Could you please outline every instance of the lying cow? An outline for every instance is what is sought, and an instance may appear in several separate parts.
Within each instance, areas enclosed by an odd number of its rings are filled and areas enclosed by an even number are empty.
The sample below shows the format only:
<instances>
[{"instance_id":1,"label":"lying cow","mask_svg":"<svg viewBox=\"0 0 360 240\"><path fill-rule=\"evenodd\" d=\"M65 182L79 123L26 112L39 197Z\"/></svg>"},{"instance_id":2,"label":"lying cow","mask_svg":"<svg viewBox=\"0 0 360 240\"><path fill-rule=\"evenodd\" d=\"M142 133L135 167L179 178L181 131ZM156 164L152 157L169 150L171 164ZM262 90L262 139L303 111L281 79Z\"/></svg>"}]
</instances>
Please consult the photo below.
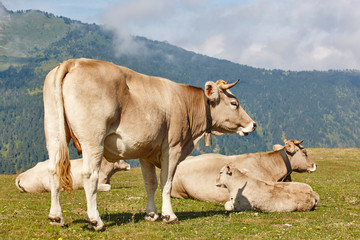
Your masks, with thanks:
<instances>
[{"instance_id":1,"label":"lying cow","mask_svg":"<svg viewBox=\"0 0 360 240\"><path fill-rule=\"evenodd\" d=\"M37 163L37 165L23 173L19 174L16 179L15 183L18 188L21 192L36 193L46 192L50 192L50 188L48 168L49 160L45 160L47 161ZM110 180L113 174L119 171L126 170L130 170L130 165L126 162L124 160L120 160L114 163L110 163L103 157L101 164L99 174L98 187L98 191L108 191L111 189ZM73 189L83 189L83 180L81 172L83 163L83 159L70 160L71 165L71 169L73 180Z\"/></svg>"},{"instance_id":2,"label":"lying cow","mask_svg":"<svg viewBox=\"0 0 360 240\"><path fill-rule=\"evenodd\" d=\"M216 186L226 188L230 195L228 200L225 204L225 209L228 211L257 210L267 212L279 212L304 211L313 210L317 205L319 201L319 195L308 185L304 183L292 182L275 182L263 181L247 176L245 171L241 171L238 169L227 165L222 168L216 180Z\"/></svg>"},{"instance_id":3,"label":"lying cow","mask_svg":"<svg viewBox=\"0 0 360 240\"><path fill-rule=\"evenodd\" d=\"M173 181L171 196L177 198L190 198L202 201L223 202L228 200L229 194L227 190L215 186L215 180L219 170L225 165L230 164L239 169L246 169L249 176L266 181L281 181L287 178L290 179L290 175L292 171L301 172L312 172L316 170L316 165L308 156L305 149L301 145L302 141L284 139L285 146L277 145L274 146L275 151L263 153L254 153L230 156L226 156L218 154L206 154L193 157L189 157L178 165ZM284 158L280 155L283 154Z\"/></svg>"}]
</instances>

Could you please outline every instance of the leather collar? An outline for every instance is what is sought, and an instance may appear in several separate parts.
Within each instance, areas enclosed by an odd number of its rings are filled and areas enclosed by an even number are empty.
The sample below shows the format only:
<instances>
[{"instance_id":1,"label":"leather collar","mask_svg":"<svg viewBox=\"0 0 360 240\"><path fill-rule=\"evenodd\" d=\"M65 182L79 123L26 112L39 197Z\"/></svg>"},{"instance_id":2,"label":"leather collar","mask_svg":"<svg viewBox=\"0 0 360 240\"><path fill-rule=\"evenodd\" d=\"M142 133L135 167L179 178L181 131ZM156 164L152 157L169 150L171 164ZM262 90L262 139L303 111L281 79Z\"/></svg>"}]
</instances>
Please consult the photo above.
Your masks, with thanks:
<instances>
[{"instance_id":1,"label":"leather collar","mask_svg":"<svg viewBox=\"0 0 360 240\"><path fill-rule=\"evenodd\" d=\"M288 157L286 153L283 149L282 149L278 151L280 154L285 164L287 169L287 174L280 180L283 181L292 173L292 169L291 164Z\"/></svg>"},{"instance_id":2,"label":"leather collar","mask_svg":"<svg viewBox=\"0 0 360 240\"><path fill-rule=\"evenodd\" d=\"M211 134L212 121L210 109L210 103L206 96L205 97L205 103L206 119L206 128L205 132L209 134Z\"/></svg>"}]
</instances>

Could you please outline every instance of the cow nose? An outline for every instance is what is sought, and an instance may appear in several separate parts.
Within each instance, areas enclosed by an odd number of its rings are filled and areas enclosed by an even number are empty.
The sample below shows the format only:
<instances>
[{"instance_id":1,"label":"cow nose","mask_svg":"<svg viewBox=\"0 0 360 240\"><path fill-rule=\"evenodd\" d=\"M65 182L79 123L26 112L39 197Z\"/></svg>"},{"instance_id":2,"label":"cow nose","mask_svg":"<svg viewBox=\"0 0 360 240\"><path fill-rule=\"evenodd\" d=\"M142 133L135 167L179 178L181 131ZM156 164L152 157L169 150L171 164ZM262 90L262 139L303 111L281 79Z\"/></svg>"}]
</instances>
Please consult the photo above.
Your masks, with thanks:
<instances>
[{"instance_id":1,"label":"cow nose","mask_svg":"<svg viewBox=\"0 0 360 240\"><path fill-rule=\"evenodd\" d=\"M253 129L255 130L257 126L257 123L255 122L253 122Z\"/></svg>"},{"instance_id":2,"label":"cow nose","mask_svg":"<svg viewBox=\"0 0 360 240\"><path fill-rule=\"evenodd\" d=\"M308 169L308 172L311 173L315 171L316 171L317 167L318 166L314 163L312 167L313 168Z\"/></svg>"}]
</instances>

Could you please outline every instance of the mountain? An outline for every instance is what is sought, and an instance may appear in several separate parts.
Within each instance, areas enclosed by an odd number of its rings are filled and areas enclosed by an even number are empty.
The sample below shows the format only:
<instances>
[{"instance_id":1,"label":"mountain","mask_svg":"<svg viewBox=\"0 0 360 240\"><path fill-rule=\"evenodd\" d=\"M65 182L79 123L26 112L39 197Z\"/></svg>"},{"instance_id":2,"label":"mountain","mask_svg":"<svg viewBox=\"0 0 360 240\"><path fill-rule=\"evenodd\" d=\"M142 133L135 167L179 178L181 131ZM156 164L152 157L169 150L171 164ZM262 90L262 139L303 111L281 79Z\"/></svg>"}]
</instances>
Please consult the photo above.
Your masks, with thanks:
<instances>
[{"instance_id":1,"label":"mountain","mask_svg":"<svg viewBox=\"0 0 360 240\"><path fill-rule=\"evenodd\" d=\"M0 173L14 173L26 170L40 161L47 159L43 127L43 114L42 87L46 74L59 63L70 58L84 57L110 61L145 74L165 77L177 82L203 87L206 81L214 81L221 79L232 81L241 80L232 90L244 108L258 124L258 129L246 137L231 135L213 137L213 147L205 147L201 141L192 154L198 154L204 152L219 152L225 154L237 154L250 152L271 150L273 144L282 143L282 134L285 133L288 139L305 139L303 146L310 147L360 147L360 72L356 70L333 71L290 71L259 69L205 56L188 51L164 42L155 41L134 35L131 43L137 47L137 51L120 52L127 46L117 40L117 35L101 26L93 24L86 24L63 17L57 17L52 14L33 10L12 12L0 6ZM77 157L75 151L71 150L72 158Z\"/></svg>"}]
</instances>

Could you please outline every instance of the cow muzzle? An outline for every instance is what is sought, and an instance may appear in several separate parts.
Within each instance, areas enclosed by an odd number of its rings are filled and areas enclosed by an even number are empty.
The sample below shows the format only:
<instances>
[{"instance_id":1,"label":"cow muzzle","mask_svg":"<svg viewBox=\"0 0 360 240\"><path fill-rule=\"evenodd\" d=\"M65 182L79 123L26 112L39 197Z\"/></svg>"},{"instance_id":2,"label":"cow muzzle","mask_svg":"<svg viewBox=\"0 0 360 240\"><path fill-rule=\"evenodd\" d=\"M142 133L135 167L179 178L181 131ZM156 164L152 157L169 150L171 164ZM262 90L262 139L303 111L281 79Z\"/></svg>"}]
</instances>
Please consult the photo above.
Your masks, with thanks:
<instances>
[{"instance_id":1,"label":"cow muzzle","mask_svg":"<svg viewBox=\"0 0 360 240\"><path fill-rule=\"evenodd\" d=\"M308 169L307 172L310 173L314 172L315 171L317 167L315 163L314 163L312 168Z\"/></svg>"},{"instance_id":2,"label":"cow muzzle","mask_svg":"<svg viewBox=\"0 0 360 240\"><path fill-rule=\"evenodd\" d=\"M256 129L257 125L256 122L250 122L252 123L248 124L249 125L243 128L244 127L240 127L238 131L236 132L241 136L247 136L248 134L248 133L252 132Z\"/></svg>"},{"instance_id":3,"label":"cow muzzle","mask_svg":"<svg viewBox=\"0 0 360 240\"><path fill-rule=\"evenodd\" d=\"M216 187L226 188L226 185L219 183L218 184L217 182Z\"/></svg>"},{"instance_id":4,"label":"cow muzzle","mask_svg":"<svg viewBox=\"0 0 360 240\"><path fill-rule=\"evenodd\" d=\"M216 179L215 184L216 187L219 187L226 188L226 186L220 182L220 177L219 175Z\"/></svg>"}]
</instances>

